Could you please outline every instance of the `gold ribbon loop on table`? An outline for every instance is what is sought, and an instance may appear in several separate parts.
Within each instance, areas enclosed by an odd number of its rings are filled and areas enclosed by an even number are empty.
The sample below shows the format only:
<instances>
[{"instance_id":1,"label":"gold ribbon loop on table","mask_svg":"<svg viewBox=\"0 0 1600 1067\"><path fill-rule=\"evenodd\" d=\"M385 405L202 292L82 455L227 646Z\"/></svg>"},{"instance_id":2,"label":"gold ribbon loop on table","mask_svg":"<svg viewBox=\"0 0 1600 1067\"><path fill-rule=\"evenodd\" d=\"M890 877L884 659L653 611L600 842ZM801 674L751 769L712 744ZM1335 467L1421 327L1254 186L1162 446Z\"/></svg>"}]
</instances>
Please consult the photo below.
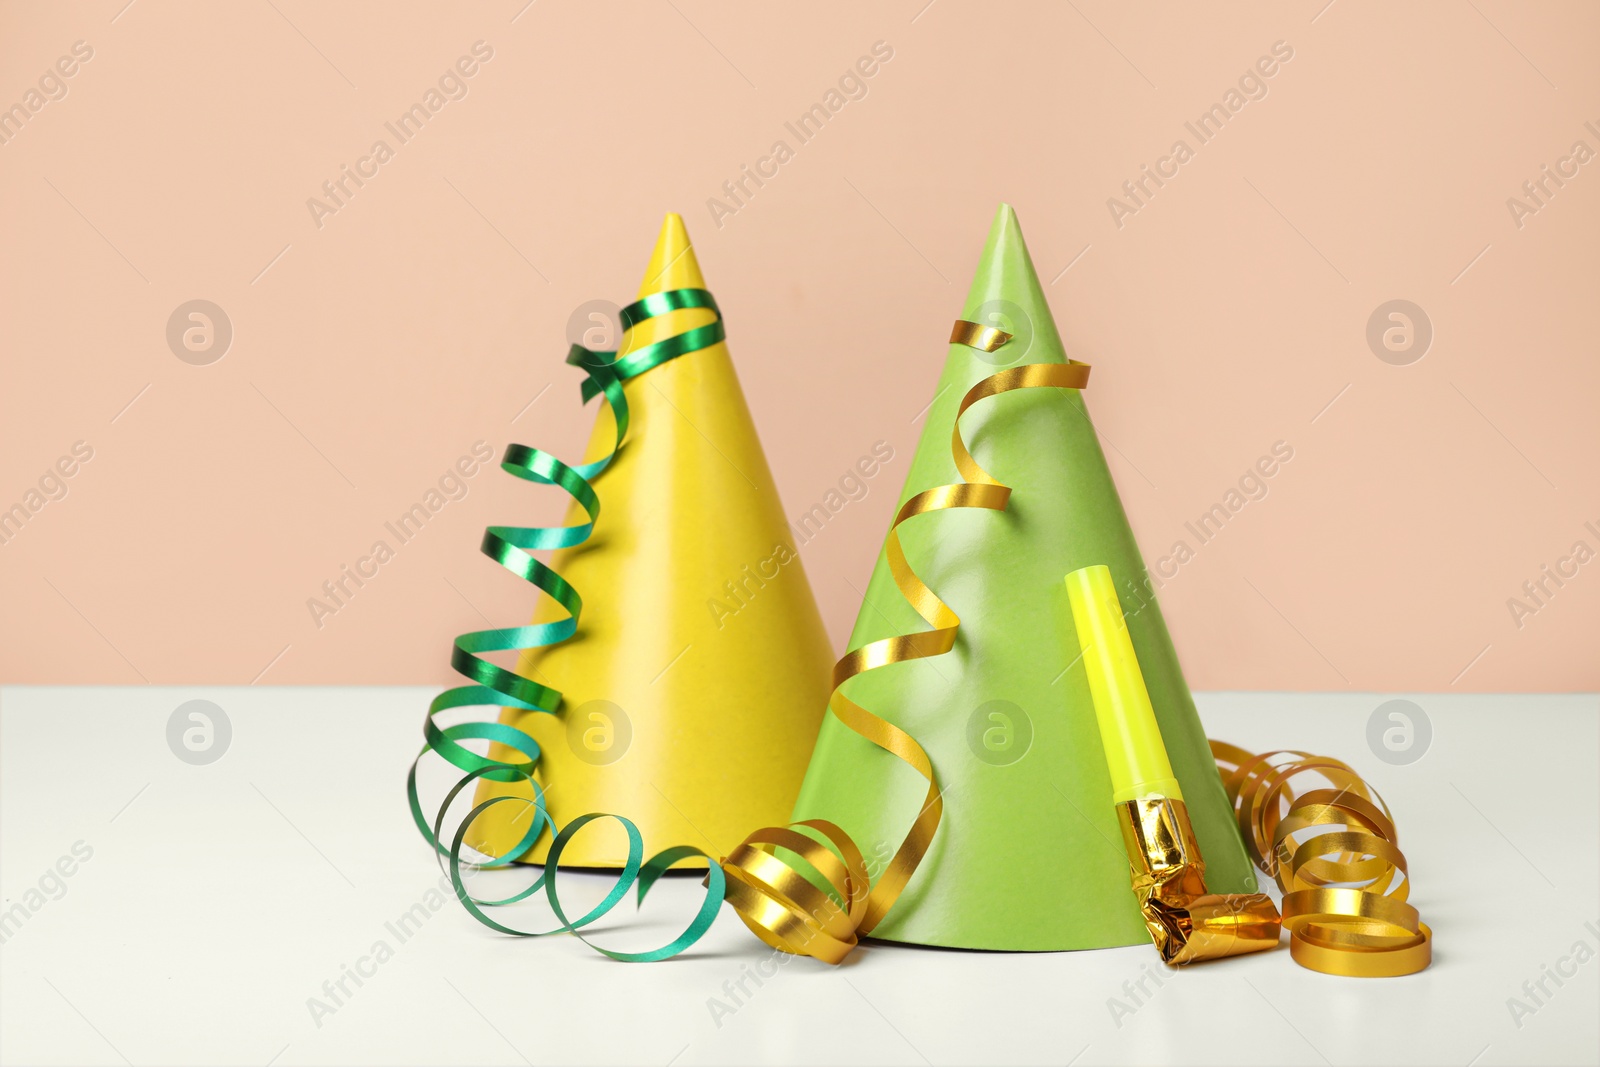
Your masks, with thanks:
<instances>
[{"instance_id":1,"label":"gold ribbon loop on table","mask_svg":"<svg viewBox=\"0 0 1600 1067\"><path fill-rule=\"evenodd\" d=\"M1431 963L1431 930L1407 901L1411 882L1404 854L1400 851L1391 814L1375 791L1343 761L1292 750L1255 754L1213 739L1210 743L1252 861L1281 887L1283 927L1291 933L1291 957L1302 965L1327 974L1358 977L1388 977L1416 973ZM1291 779L1310 772L1333 784L1297 795L1289 785Z\"/></svg>"},{"instance_id":2,"label":"gold ribbon loop on table","mask_svg":"<svg viewBox=\"0 0 1600 1067\"><path fill-rule=\"evenodd\" d=\"M887 536L885 551L897 589L931 629L871 642L846 654L835 666L829 708L848 728L904 761L929 784L921 811L876 885L870 886L860 851L839 827L820 820L795 824L817 830L834 848L792 829L768 828L750 835L720 864L728 877L727 899L750 929L771 947L837 964L884 918L910 880L930 846L942 818L941 790L929 756L913 737L845 696L842 687L852 677L891 664L940 655L952 649L961 619L915 573L905 555L898 527L916 516L953 508L981 508L1004 512L1012 490L984 471L972 458L960 435L960 418L973 404L1008 391L1045 387L1081 389L1088 385L1089 365L1074 361L1063 364L1033 364L1008 369L977 382L960 401L952 434L952 456L963 483L943 485L915 494L900 508ZM949 340L986 352L994 352L1012 339L1010 333L958 319ZM789 862L772 854L777 847L795 854L823 878L830 891L821 890Z\"/></svg>"}]
</instances>

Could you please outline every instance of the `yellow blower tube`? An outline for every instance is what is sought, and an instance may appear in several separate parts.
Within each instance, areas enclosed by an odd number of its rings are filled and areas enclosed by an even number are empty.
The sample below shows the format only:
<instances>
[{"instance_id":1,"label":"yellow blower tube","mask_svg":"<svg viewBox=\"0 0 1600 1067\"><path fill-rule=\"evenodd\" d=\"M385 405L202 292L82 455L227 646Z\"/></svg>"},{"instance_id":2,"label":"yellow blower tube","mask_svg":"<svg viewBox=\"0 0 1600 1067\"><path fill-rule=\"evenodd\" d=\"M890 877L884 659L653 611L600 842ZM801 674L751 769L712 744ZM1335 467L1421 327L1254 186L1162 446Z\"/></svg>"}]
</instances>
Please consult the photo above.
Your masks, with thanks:
<instances>
[{"instance_id":1,"label":"yellow blower tube","mask_svg":"<svg viewBox=\"0 0 1600 1067\"><path fill-rule=\"evenodd\" d=\"M1173 773L1108 567L1098 564L1069 573L1065 579L1113 789L1113 799L1130 863L1132 886L1149 933L1164 962L1173 966L1270 949L1280 941L1281 917L1273 901L1263 894L1211 894L1206 890L1203 861L1178 783Z\"/></svg>"},{"instance_id":2,"label":"yellow blower tube","mask_svg":"<svg viewBox=\"0 0 1600 1067\"><path fill-rule=\"evenodd\" d=\"M1096 565L1070 572L1065 579L1102 741L1110 771L1114 804L1154 795L1182 800L1181 788L1172 771L1108 566Z\"/></svg>"}]
</instances>

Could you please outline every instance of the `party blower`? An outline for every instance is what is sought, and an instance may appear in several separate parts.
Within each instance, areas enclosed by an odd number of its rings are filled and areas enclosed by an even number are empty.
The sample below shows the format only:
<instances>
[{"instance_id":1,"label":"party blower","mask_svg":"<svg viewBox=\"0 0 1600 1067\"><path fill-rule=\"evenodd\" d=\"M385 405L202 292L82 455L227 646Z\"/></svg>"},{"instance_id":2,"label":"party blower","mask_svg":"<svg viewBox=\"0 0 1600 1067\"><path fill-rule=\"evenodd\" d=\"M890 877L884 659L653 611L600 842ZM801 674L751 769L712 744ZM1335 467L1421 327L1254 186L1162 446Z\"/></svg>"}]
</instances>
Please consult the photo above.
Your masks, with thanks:
<instances>
[{"instance_id":1,"label":"party blower","mask_svg":"<svg viewBox=\"0 0 1600 1067\"><path fill-rule=\"evenodd\" d=\"M1270 949L1278 944L1282 920L1270 897L1257 893L1209 894L1205 882L1205 867L1178 780L1174 777L1108 566L1094 565L1071 572L1065 577L1072 614L1110 775L1116 813L1132 872L1132 883L1145 924L1165 963L1176 965Z\"/></svg>"}]
</instances>

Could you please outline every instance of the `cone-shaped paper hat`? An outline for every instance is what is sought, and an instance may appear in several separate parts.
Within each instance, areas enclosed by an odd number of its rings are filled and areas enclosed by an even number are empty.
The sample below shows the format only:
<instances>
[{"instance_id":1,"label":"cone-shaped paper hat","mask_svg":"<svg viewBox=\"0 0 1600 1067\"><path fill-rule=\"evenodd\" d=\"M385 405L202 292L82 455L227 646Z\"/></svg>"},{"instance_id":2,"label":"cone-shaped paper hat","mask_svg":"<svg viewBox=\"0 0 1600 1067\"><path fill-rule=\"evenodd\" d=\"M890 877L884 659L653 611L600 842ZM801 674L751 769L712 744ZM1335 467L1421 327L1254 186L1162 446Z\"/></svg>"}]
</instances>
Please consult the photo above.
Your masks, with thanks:
<instances>
[{"instance_id":1,"label":"cone-shaped paper hat","mask_svg":"<svg viewBox=\"0 0 1600 1067\"><path fill-rule=\"evenodd\" d=\"M982 401L961 420L962 434L979 466L1014 490L1004 512L964 507L920 517L899 527L909 565L962 619L952 652L868 672L847 682L846 696L920 740L943 788L943 822L907 889L872 934L888 940L977 949L1056 950L1146 943L1150 939L1131 889L1106 763L1063 576L1089 564L1106 564L1115 578L1138 660L1206 861L1208 885L1217 892L1254 890L1255 880L1205 737L1080 391L1034 387ZM992 353L952 343L901 498L961 480L951 455L951 431L961 399L975 383L1013 365L1066 362L1064 350L1011 207L1000 206L961 318L1013 333L1013 340ZM879 864L900 844L923 802L927 784L890 753L863 740L830 714L824 721L793 819L832 820ZM897 589L886 557L881 553L848 647L927 628Z\"/></svg>"},{"instance_id":2,"label":"cone-shaped paper hat","mask_svg":"<svg viewBox=\"0 0 1600 1067\"><path fill-rule=\"evenodd\" d=\"M787 821L828 693L831 648L724 341L655 367L624 385L631 421L626 444L594 485L604 506L592 537L550 560L585 600L579 630L569 641L529 651L518 666L520 673L565 692L559 715L507 710L500 720L529 733L543 750L538 770L551 816L558 827L585 813L613 811L636 822L650 851L683 843L724 855L754 827ZM667 217L638 295L706 287L681 217ZM483 813L468 842L495 855L506 855L529 826L526 806L505 802ZM612 824L577 835L562 854L563 865L614 867L626 860L626 839ZM623 340L622 355L713 320L709 308L682 308L634 326ZM602 410L585 460L605 455L615 442L613 418ZM508 792L528 796L528 785L506 786L484 780L478 800ZM547 599L535 621L559 619L564 613ZM527 858L542 863L550 841L548 834ZM586 521L587 515L575 505L568 524ZM496 745L495 759L519 758Z\"/></svg>"}]
</instances>

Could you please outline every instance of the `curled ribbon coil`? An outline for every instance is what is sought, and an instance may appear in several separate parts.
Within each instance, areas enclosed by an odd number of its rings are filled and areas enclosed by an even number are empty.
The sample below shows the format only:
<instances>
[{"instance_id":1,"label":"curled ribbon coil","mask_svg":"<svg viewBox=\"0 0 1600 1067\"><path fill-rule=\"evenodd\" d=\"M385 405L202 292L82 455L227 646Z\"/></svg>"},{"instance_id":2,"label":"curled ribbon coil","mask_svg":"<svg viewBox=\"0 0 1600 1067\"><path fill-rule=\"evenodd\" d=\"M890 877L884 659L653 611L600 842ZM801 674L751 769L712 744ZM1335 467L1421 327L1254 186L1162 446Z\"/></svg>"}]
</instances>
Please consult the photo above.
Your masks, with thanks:
<instances>
[{"instance_id":1,"label":"curled ribbon coil","mask_svg":"<svg viewBox=\"0 0 1600 1067\"><path fill-rule=\"evenodd\" d=\"M820 820L797 824L819 831L835 848L830 849L794 829L768 828L752 834L722 863L729 880L729 901L745 923L770 947L838 964L889 912L924 857L942 818L941 791L929 757L912 736L848 698L843 685L857 675L896 663L940 655L952 649L961 619L917 575L906 558L899 534L900 525L918 516L952 508L981 508L1004 512L1012 492L973 461L960 433L960 417L977 402L1013 390L1043 387L1082 389L1087 385L1090 366L1073 360L1065 364L1032 364L1008 369L977 382L960 400L950 447L962 482L934 487L910 497L896 514L884 547L896 587L931 629L871 642L846 654L834 667L829 708L850 729L905 762L929 783L926 798L909 831L876 884L871 887L858 849L837 825ZM1011 340L1010 333L958 319L949 341L992 353ZM772 854L780 846L798 855L831 889L824 893L796 867Z\"/></svg>"},{"instance_id":2,"label":"curled ribbon coil","mask_svg":"<svg viewBox=\"0 0 1600 1067\"><path fill-rule=\"evenodd\" d=\"M671 847L644 862L642 836L630 819L595 813L576 818L558 830L548 814L541 785L534 777L541 749L529 733L497 721L471 721L443 727L436 719L441 712L460 707L496 707L556 714L561 706L562 692L483 659L480 653L518 651L558 644L575 634L583 603L576 589L530 552L581 545L593 532L601 504L592 483L610 464L625 442L630 415L622 383L673 359L708 347L725 338L720 311L710 293L702 289L678 289L650 295L621 309L623 330L681 308L709 309L712 321L623 354L573 345L565 361L586 372L580 392L585 403L602 394L613 415L616 441L604 455L586 464L571 467L545 451L518 444L508 446L500 466L509 473L533 483L560 486L587 512L588 522L556 527L488 527L481 546L485 555L550 596L568 613L566 618L551 622L467 633L456 638L451 666L472 683L447 690L431 702L424 724L425 744L408 773L407 796L414 823L436 853L446 858L457 897L478 921L500 932L522 936L579 931L614 908L636 884L640 903L666 869L681 861L706 854L690 846ZM504 867L527 855L548 828L555 834L542 875L530 887L498 901L472 897L463 885L461 852L470 826L489 807L507 801L533 806L528 831L505 855L465 865L475 869ZM573 836L593 821L615 817L629 836L629 856L608 896L583 916L569 920L556 891L560 855ZM712 863L703 904L686 930L669 944L650 952L622 953L591 945L612 958L628 961L664 960L694 943L712 923L725 890L723 872ZM480 778L498 782L528 782L533 799L503 794L479 804L464 818L449 848L439 840L446 811L463 789ZM465 774L449 791L431 823L424 815L417 791L417 766L431 750ZM523 931L490 919L481 907L511 904L542 890L561 925L550 931ZM524 757L514 763L481 756L460 743L467 740L485 740L505 746Z\"/></svg>"},{"instance_id":3,"label":"curled ribbon coil","mask_svg":"<svg viewBox=\"0 0 1600 1067\"><path fill-rule=\"evenodd\" d=\"M1281 908L1284 928L1291 932L1291 957L1305 967L1327 974L1357 977L1389 977L1417 973L1431 963L1432 932L1408 900L1411 881L1390 812L1382 800L1347 764L1335 759L1292 750L1255 754L1213 739L1210 743L1253 863L1276 880L1283 893ZM1295 793L1290 780L1312 773L1332 786Z\"/></svg>"}]
</instances>

